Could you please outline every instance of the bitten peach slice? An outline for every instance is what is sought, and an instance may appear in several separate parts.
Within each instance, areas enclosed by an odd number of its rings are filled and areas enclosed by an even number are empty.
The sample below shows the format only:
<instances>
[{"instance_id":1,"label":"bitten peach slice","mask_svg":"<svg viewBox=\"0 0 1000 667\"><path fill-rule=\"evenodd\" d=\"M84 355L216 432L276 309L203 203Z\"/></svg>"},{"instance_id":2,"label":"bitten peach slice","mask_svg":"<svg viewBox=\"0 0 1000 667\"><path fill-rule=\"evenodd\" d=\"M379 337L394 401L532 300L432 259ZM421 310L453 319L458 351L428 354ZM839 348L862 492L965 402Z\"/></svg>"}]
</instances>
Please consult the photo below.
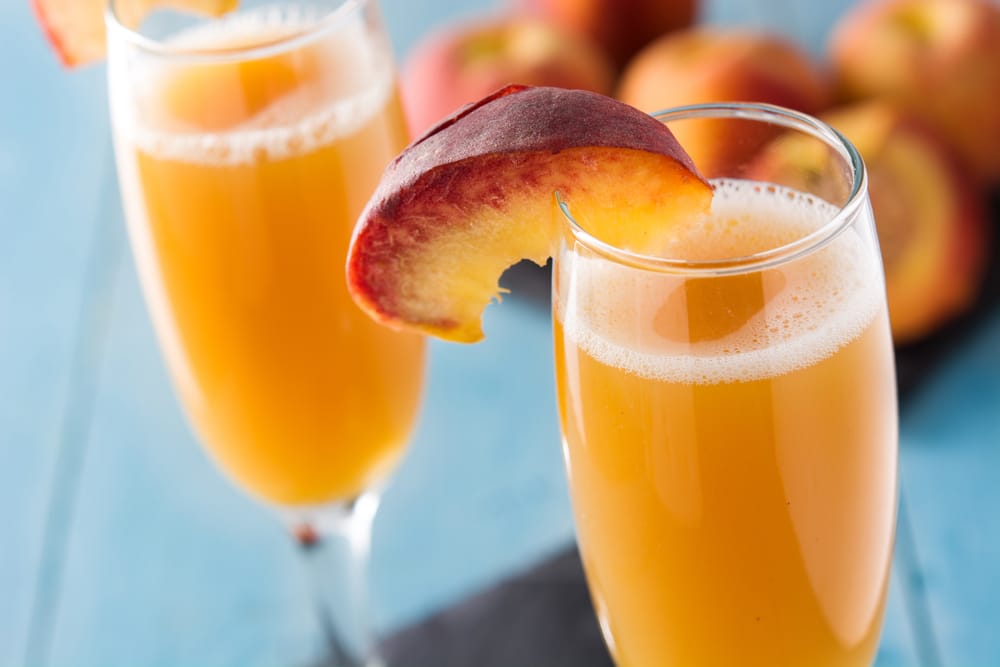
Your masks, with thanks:
<instances>
[{"instance_id":1,"label":"bitten peach slice","mask_svg":"<svg viewBox=\"0 0 1000 667\"><path fill-rule=\"evenodd\" d=\"M347 265L349 290L360 307L383 324L420 331L453 341L472 342L482 339L481 316L485 306L499 295L499 277L506 268L525 258L541 265L551 256L560 232L552 197L558 190L586 230L601 240L636 251L656 253L658 235L676 216L702 213L710 206L712 190L668 129L652 117L611 98L585 91L543 87L510 86L462 109L414 142L389 166L355 229Z\"/></svg>"},{"instance_id":2,"label":"bitten peach slice","mask_svg":"<svg viewBox=\"0 0 1000 667\"><path fill-rule=\"evenodd\" d=\"M106 49L104 12L109 0L31 0L32 8L48 39L63 64L67 66L81 65L103 59ZM122 24L131 27L136 27L147 14L157 7L168 7L216 17L236 8L238 0L115 0L115 11Z\"/></svg>"}]
</instances>

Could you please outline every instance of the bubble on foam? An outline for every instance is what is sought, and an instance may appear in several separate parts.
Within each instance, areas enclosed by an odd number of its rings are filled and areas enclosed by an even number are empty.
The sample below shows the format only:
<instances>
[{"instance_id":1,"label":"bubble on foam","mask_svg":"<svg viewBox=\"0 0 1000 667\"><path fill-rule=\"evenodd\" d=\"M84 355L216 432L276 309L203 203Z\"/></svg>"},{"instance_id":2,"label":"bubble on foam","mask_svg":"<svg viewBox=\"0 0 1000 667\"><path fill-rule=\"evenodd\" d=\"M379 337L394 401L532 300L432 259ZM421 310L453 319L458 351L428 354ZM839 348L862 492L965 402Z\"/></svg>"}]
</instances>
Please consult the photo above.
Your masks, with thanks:
<instances>
[{"instance_id":1,"label":"bubble on foam","mask_svg":"<svg viewBox=\"0 0 1000 667\"><path fill-rule=\"evenodd\" d=\"M669 340L656 331L656 316L665 308L666 297L682 287L684 278L675 274L653 273L581 254L560 261L560 288L556 311L566 336L595 359L643 377L665 381L704 384L757 380L780 375L818 363L860 335L872 321L884 301L875 247L853 228L849 228L820 250L764 272L764 281L773 278L781 286L764 307L733 332L719 339L695 342ZM778 187L745 181L719 180L710 217L679 224L666 249L672 256L693 259L719 259L742 256L783 245L809 234L831 219L838 209L819 199Z\"/></svg>"},{"instance_id":2,"label":"bubble on foam","mask_svg":"<svg viewBox=\"0 0 1000 667\"><path fill-rule=\"evenodd\" d=\"M188 128L159 126L140 111L142 98L154 100L163 76L170 75L150 62L148 76L128 75L143 88L133 93L141 102L128 104L114 89L116 130L122 137L145 152L167 160L222 166L253 164L265 160L279 160L306 153L357 131L383 108L393 91L394 73L390 48L381 36L371 34L360 17L345 17L356 21L337 28L332 35L323 38L323 55L332 62L349 63L348 67L337 66L341 79L336 90L321 86L302 86L291 94L283 96L244 122L224 131L213 132L195 131ZM178 34L169 40L170 45L192 50L220 49L250 43L262 44L312 29L322 17L314 11L291 5L237 13L217 22L199 25Z\"/></svg>"}]
</instances>

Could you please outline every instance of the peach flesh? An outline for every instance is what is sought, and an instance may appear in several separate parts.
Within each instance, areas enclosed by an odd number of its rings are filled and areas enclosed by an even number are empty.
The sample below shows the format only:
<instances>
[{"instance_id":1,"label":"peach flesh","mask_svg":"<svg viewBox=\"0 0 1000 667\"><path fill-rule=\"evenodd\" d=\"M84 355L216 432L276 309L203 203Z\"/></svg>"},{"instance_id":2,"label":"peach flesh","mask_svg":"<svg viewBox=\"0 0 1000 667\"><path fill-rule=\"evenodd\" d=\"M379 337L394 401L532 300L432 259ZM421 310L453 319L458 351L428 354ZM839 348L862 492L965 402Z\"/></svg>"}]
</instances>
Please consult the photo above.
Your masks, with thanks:
<instances>
[{"instance_id":1,"label":"peach flesh","mask_svg":"<svg viewBox=\"0 0 1000 667\"><path fill-rule=\"evenodd\" d=\"M507 267L525 258L541 264L552 254L559 232L553 213L552 196L557 190L587 216L588 230L600 239L641 251L655 242L646 235L650 216L669 220L672 215L707 209L712 190L670 132L656 119L610 98L583 91L541 87L510 86L456 113L409 146L388 168L356 227L348 261L348 285L357 303L375 319L388 325L413 329L454 341L473 342L483 337L480 320L484 307L499 295L498 278Z\"/></svg>"}]
</instances>

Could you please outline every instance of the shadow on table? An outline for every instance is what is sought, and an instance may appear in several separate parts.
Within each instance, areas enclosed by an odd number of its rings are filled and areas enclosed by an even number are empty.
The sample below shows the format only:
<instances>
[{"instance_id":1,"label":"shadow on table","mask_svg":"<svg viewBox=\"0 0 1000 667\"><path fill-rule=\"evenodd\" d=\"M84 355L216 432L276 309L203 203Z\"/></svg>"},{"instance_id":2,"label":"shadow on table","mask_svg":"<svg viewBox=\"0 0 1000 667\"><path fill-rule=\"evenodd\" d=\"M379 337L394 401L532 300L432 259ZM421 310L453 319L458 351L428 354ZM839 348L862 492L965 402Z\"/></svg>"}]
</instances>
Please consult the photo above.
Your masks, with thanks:
<instances>
[{"instance_id":1,"label":"shadow on table","mask_svg":"<svg viewBox=\"0 0 1000 667\"><path fill-rule=\"evenodd\" d=\"M391 667L614 667L601 636L584 580L583 570L576 549L562 554L538 567L394 636L385 643L384 652Z\"/></svg>"}]
</instances>

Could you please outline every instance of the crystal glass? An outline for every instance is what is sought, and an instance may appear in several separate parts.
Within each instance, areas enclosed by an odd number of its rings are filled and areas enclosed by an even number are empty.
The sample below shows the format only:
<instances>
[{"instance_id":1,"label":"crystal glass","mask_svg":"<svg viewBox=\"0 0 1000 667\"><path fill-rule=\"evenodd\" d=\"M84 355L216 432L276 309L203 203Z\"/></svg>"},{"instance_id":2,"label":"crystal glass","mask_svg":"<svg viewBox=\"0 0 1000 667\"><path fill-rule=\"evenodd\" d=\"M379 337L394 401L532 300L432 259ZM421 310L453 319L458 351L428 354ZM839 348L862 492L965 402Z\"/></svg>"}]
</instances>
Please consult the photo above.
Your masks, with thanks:
<instances>
[{"instance_id":1,"label":"crystal glass","mask_svg":"<svg viewBox=\"0 0 1000 667\"><path fill-rule=\"evenodd\" d=\"M671 231L654 257L613 246L588 233L587 213L560 196L563 233L552 272L556 377L565 457L581 553L602 631L618 667L713 665L838 667L871 665L877 649L890 572L897 497L897 411L893 355L880 257L862 162L853 146L828 126L795 112L757 104L716 104L670 110L657 115L690 151L716 189L711 212L663 222Z\"/></svg>"},{"instance_id":2,"label":"crystal glass","mask_svg":"<svg viewBox=\"0 0 1000 667\"><path fill-rule=\"evenodd\" d=\"M113 1L107 16L110 102L118 171L131 245L147 304L175 390L200 441L231 480L282 516L324 579L321 610L335 665L364 665L376 660L364 603L364 567L379 488L401 458L418 413L424 374L424 340L377 326L356 308L346 290L343 268L352 227L386 164L407 142L389 43L375 0L305 0L291 4L243 0L237 12L217 19L199 19L173 11L159 11L135 30L125 26Z\"/></svg>"}]
</instances>

